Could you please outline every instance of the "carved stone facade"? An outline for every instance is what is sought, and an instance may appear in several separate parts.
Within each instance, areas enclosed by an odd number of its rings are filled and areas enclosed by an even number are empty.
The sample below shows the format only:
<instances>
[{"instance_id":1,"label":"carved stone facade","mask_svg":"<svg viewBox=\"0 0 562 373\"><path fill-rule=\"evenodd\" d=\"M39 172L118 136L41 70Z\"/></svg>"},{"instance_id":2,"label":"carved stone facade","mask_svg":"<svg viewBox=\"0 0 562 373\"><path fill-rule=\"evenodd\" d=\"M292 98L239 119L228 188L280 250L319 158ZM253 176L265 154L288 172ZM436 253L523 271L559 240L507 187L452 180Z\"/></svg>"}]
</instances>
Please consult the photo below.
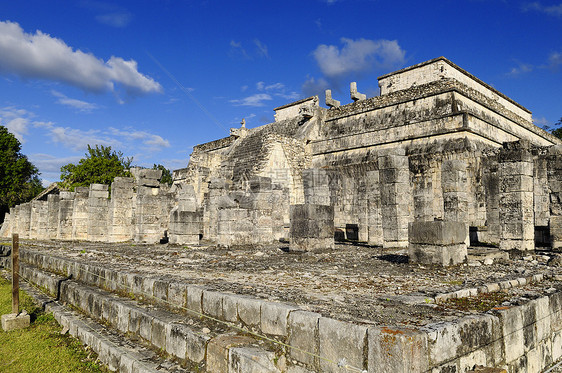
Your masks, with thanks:
<instances>
[{"instance_id":1,"label":"carved stone facade","mask_svg":"<svg viewBox=\"0 0 562 373\"><path fill-rule=\"evenodd\" d=\"M554 248L562 247L562 210L560 206L560 139L533 125L531 112L446 59L441 57L380 77L381 96L369 98L358 92L356 84L351 84L351 104L340 105L327 91L327 109L319 106L316 96L274 109L276 122L252 129L232 129L229 137L195 146L188 167L174 172L174 185L169 189L157 183L158 177L145 170L138 171L133 180L115 180L109 201L103 202L107 189L96 186L70 193L66 192L41 204L33 202L12 209L2 229L3 236L16 231L33 238L53 237L70 239L159 241L166 230L172 243L196 244L201 239L227 246L241 244L263 244L289 239L292 247L302 250L333 247L333 236L389 247L409 247L412 243L409 237L413 223L443 221L442 227L455 226L455 241L444 245L471 245L469 241L496 244L502 249L533 250L537 231L546 237L546 244ZM414 240L420 248L434 242L421 242L419 233ZM457 237L460 231L466 232L463 241ZM34 228L46 224L45 229Z\"/></svg>"}]
</instances>

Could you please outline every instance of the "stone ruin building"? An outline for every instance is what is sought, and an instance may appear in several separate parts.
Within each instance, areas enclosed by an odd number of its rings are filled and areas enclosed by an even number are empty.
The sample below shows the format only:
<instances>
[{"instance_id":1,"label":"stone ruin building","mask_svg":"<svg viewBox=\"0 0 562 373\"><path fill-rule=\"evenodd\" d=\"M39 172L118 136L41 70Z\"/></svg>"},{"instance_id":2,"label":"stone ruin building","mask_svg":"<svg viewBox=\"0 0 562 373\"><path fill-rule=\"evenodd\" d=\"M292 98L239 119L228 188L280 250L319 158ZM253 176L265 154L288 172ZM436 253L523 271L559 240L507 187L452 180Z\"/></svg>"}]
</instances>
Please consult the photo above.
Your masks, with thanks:
<instances>
[{"instance_id":1,"label":"stone ruin building","mask_svg":"<svg viewBox=\"0 0 562 373\"><path fill-rule=\"evenodd\" d=\"M110 369L125 372L153 372L310 373L314 372L423 373L539 373L562 360L562 255L557 253L562 245L562 141L532 124L531 112L443 57L379 77L380 97L365 98L351 82L349 104L342 105L326 90L325 109L316 95L275 109L275 122L256 128L232 128L228 137L196 146L186 168L174 171L173 185L160 184L161 171L133 167L131 178L116 178L111 186L98 184L66 192L54 184L30 202L11 208L0 230L0 237L21 236L20 276L53 296L39 296L41 303L69 333L88 345ZM9 246L0 243L0 269L10 267ZM475 308L488 298L493 300L488 309ZM468 308L454 308L455 300Z\"/></svg>"},{"instance_id":2,"label":"stone ruin building","mask_svg":"<svg viewBox=\"0 0 562 373\"><path fill-rule=\"evenodd\" d=\"M351 82L351 103L342 105L326 90L326 108L320 106L318 97L314 96L276 108L275 122L255 128L232 128L228 137L195 146L187 168L174 171L174 184L170 187L159 183L160 170L132 169L132 178L116 178L111 186L97 184L75 190L46 193L39 198L11 209L1 229L1 236L7 237L16 232L23 238L119 242L123 241L156 242L165 239L174 244L197 244L202 240L224 246L272 243L287 239L292 250L319 250L334 247L335 240L358 241L385 248L408 248L411 261L448 265L464 262L468 246L478 243L495 244L502 250L534 250L537 245L556 249L562 246L562 157L562 141L534 125L530 111L446 59L441 57L379 77L380 96L368 98Z\"/></svg>"}]
</instances>

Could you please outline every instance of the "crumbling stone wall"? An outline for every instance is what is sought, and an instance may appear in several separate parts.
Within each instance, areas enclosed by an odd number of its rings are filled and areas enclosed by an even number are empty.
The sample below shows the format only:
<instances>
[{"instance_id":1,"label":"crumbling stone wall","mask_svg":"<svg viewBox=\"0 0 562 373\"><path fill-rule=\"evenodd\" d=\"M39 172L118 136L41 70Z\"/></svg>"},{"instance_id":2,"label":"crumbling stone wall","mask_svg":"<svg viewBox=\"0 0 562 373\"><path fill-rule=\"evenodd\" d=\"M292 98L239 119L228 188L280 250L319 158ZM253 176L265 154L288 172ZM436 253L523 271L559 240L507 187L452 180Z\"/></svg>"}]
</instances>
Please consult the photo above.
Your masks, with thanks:
<instances>
[{"instance_id":1,"label":"crumbling stone wall","mask_svg":"<svg viewBox=\"0 0 562 373\"><path fill-rule=\"evenodd\" d=\"M496 244L503 249L531 250L538 239L555 248L562 245L561 191L560 140L532 124L531 112L444 58L439 58L380 77L381 96L369 98L358 92L356 84L351 84L350 97L354 102L342 105L327 91L326 98L328 109L318 106L318 97L312 97L276 108L276 122L254 128L232 128L228 137L195 146L187 167L174 172L174 186L170 189L158 183L160 175L156 170L133 170L134 179L116 179L109 198L106 190L79 188L73 193L61 192L59 197L17 206L9 212L0 233L21 232L22 237L120 241L131 240L157 242L168 234L171 243L193 244L202 239L225 245L269 243L280 239L293 238L299 249L333 247L334 236L385 247L404 247L412 245L407 228L411 223L443 221L445 226L466 227L464 245L474 242ZM433 243L415 242L421 246Z\"/></svg>"}]
</instances>

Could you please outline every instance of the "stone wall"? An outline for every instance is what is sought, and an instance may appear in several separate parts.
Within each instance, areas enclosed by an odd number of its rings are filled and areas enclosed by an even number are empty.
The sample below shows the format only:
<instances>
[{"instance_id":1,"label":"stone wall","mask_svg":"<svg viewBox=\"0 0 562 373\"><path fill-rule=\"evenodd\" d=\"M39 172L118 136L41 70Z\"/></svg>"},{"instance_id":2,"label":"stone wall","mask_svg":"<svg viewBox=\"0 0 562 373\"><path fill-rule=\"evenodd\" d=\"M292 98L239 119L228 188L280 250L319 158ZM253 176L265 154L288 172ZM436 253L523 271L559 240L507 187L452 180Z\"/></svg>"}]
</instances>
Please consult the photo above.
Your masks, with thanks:
<instances>
[{"instance_id":1,"label":"stone wall","mask_svg":"<svg viewBox=\"0 0 562 373\"><path fill-rule=\"evenodd\" d=\"M117 179L112 187L111 198L107 198L108 186L76 189L73 193L61 192L60 197L17 206L8 214L1 232L21 232L23 238L51 238L85 240L158 242L168 236L173 243L195 243L202 239L225 245L270 243L288 237L293 223L302 219L291 212L290 205L331 206L332 212L331 225L339 238L388 247L408 247L408 225L413 222L454 221L463 223L467 228L465 243L478 242L498 245L503 249L532 250L537 239L544 246L558 247L562 239L559 152L560 140L532 124L531 112L444 58L439 58L380 77L381 96L369 98L358 95L356 84L351 84L352 103L341 105L332 99L328 109L320 107L316 96L278 107L275 122L254 128L232 128L228 137L195 146L187 167L174 172L174 184L170 189L158 183L159 171L134 169L132 179ZM313 238L314 233L302 231L303 223L300 228L292 231L295 237ZM315 220L313 214L302 220Z\"/></svg>"},{"instance_id":2,"label":"stone wall","mask_svg":"<svg viewBox=\"0 0 562 373\"><path fill-rule=\"evenodd\" d=\"M105 242L120 242L134 240L148 242L158 242L165 237L169 224L169 215L175 202L175 191L169 190L168 186L160 184L158 180L161 176L161 171L140 169L133 169L134 178L116 178L111 186L111 199L108 185L93 184L88 187L77 187L74 192L62 191L58 194L45 195L45 200L37 200L14 207L7 216L0 232L1 237L9 237L13 233L19 233L21 238L41 239L82 240Z\"/></svg>"}]
</instances>

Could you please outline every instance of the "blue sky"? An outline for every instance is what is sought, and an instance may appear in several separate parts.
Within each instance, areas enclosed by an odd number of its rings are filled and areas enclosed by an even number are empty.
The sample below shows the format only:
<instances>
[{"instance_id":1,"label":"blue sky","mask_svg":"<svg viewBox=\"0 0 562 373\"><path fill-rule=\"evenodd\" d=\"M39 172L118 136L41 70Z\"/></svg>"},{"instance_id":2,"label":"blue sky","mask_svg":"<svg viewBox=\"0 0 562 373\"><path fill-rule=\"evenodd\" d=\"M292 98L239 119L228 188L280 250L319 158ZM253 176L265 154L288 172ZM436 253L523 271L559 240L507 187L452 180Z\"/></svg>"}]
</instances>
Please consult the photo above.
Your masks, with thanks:
<instances>
[{"instance_id":1,"label":"blue sky","mask_svg":"<svg viewBox=\"0 0 562 373\"><path fill-rule=\"evenodd\" d=\"M165 0L107 1L17 0L0 2L0 122L23 142L22 150L39 169L45 184L60 179L60 166L83 158L87 144L104 144L135 158L133 164L149 167L158 162L171 169L186 167L193 145L224 137L245 118L248 128L273 122L273 108L332 88L334 99L349 104L349 81L357 81L359 91L371 97L378 94L377 76L442 55L530 109L538 126L552 125L562 117L562 1L502 1L498 0L410 1L357 0L213 1Z\"/></svg>"}]
</instances>

